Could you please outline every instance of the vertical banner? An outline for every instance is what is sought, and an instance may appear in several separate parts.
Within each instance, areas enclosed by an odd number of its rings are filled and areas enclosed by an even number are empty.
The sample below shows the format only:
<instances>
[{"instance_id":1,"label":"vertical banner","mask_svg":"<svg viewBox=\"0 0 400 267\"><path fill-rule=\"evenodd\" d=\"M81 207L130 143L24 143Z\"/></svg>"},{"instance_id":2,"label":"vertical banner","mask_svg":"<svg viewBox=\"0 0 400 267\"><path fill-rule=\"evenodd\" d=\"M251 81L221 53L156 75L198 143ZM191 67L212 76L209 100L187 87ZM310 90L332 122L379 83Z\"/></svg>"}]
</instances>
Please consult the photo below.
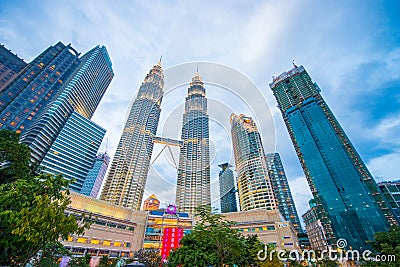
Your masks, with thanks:
<instances>
[{"instance_id":1,"label":"vertical banner","mask_svg":"<svg viewBox=\"0 0 400 267\"><path fill-rule=\"evenodd\" d=\"M170 228L165 228L164 231L162 241L161 255L163 260L165 260L169 255L171 250L179 247L179 243L181 239L183 236L183 228L173 227L168 227Z\"/></svg>"}]
</instances>

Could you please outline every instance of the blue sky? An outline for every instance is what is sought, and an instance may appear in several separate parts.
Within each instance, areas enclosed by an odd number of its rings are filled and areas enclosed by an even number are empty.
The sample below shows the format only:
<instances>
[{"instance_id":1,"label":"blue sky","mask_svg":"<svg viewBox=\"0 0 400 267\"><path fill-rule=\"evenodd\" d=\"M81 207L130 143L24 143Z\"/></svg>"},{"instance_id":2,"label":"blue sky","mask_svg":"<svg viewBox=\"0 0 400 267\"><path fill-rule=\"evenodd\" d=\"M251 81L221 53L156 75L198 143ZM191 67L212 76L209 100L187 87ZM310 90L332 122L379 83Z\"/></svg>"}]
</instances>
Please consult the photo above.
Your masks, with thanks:
<instances>
[{"instance_id":1,"label":"blue sky","mask_svg":"<svg viewBox=\"0 0 400 267\"><path fill-rule=\"evenodd\" d=\"M310 193L296 155L269 87L272 75L290 69L292 60L305 67L315 82L319 84L323 96L375 177L377 181L400 179L400 60L400 1L351 1L288 0L276 1L184 1L30 1L0 0L0 42L29 62L43 50L58 41L71 44L74 48L83 53L98 44L106 45L113 63L115 77L97 110L93 120L107 129L109 153L113 155L121 132L129 103L150 67L156 63L162 53L164 68L187 62L218 62L245 74L259 89L263 96L259 101L267 103L274 120L275 127L262 129L264 146L280 153L284 164L299 213L305 213ZM212 127L211 138L216 145L216 158L212 168L213 198L217 197L217 161L227 159L232 161L228 125L220 112L246 112L245 105L225 104L231 100L212 86L207 86L207 92L217 106L222 102L226 108L216 109L210 117L218 118ZM151 170L146 190L149 194L155 192L164 202L173 202L175 174L173 166L165 167L168 160L165 155L154 164L154 168L164 180L160 182ZM162 121L174 121L179 129L186 87L182 88L164 98ZM265 114L253 114L262 120ZM161 149L156 146L155 153Z\"/></svg>"}]
</instances>

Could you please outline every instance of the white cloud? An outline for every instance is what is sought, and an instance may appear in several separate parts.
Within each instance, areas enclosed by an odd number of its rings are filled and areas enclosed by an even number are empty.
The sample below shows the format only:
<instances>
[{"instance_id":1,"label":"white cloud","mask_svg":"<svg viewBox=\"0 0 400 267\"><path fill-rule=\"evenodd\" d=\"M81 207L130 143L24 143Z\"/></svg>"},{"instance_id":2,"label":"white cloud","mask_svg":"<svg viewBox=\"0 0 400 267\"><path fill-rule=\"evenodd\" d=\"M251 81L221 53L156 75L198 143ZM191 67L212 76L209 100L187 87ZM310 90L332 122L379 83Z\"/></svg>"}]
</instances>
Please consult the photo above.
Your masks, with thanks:
<instances>
[{"instance_id":1,"label":"white cloud","mask_svg":"<svg viewBox=\"0 0 400 267\"><path fill-rule=\"evenodd\" d=\"M313 198L306 179L304 176L300 176L290 180L288 180L291 191L295 204L300 219L302 222L301 215L304 214L309 208L309 206L308 201Z\"/></svg>"},{"instance_id":2,"label":"white cloud","mask_svg":"<svg viewBox=\"0 0 400 267\"><path fill-rule=\"evenodd\" d=\"M400 160L400 151L396 152L377 157L370 160L367 165L372 174L377 182L383 181L394 180L400 180L400 170L399 166Z\"/></svg>"}]
</instances>

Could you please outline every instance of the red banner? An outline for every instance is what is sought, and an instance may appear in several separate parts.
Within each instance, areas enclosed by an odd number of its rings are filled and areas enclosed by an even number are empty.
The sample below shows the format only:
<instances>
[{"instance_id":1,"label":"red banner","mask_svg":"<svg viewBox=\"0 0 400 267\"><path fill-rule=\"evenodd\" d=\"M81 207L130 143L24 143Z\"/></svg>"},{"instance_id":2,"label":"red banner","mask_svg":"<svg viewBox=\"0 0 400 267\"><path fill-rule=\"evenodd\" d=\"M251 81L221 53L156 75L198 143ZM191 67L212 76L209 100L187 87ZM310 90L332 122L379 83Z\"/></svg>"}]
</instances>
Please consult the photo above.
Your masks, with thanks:
<instances>
[{"instance_id":1,"label":"red banner","mask_svg":"<svg viewBox=\"0 0 400 267\"><path fill-rule=\"evenodd\" d=\"M165 260L169 255L171 250L179 247L179 243L181 239L183 236L183 228L180 228L174 227L172 228L164 228L163 236L162 241L161 255L163 260Z\"/></svg>"}]
</instances>

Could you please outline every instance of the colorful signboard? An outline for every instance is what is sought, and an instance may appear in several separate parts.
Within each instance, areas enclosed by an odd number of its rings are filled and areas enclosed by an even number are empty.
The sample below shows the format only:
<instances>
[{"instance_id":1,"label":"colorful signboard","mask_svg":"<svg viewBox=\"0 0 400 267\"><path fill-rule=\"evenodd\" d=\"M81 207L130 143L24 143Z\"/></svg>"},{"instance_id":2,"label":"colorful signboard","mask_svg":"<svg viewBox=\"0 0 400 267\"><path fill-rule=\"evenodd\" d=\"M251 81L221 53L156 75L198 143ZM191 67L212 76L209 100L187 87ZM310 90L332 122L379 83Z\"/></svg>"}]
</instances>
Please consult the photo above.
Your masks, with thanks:
<instances>
[{"instance_id":1,"label":"colorful signboard","mask_svg":"<svg viewBox=\"0 0 400 267\"><path fill-rule=\"evenodd\" d=\"M179 243L181 239L183 236L183 228L173 227L164 228L163 236L162 238L162 242L161 255L163 260L165 260L169 255L171 250L179 247Z\"/></svg>"}]
</instances>

